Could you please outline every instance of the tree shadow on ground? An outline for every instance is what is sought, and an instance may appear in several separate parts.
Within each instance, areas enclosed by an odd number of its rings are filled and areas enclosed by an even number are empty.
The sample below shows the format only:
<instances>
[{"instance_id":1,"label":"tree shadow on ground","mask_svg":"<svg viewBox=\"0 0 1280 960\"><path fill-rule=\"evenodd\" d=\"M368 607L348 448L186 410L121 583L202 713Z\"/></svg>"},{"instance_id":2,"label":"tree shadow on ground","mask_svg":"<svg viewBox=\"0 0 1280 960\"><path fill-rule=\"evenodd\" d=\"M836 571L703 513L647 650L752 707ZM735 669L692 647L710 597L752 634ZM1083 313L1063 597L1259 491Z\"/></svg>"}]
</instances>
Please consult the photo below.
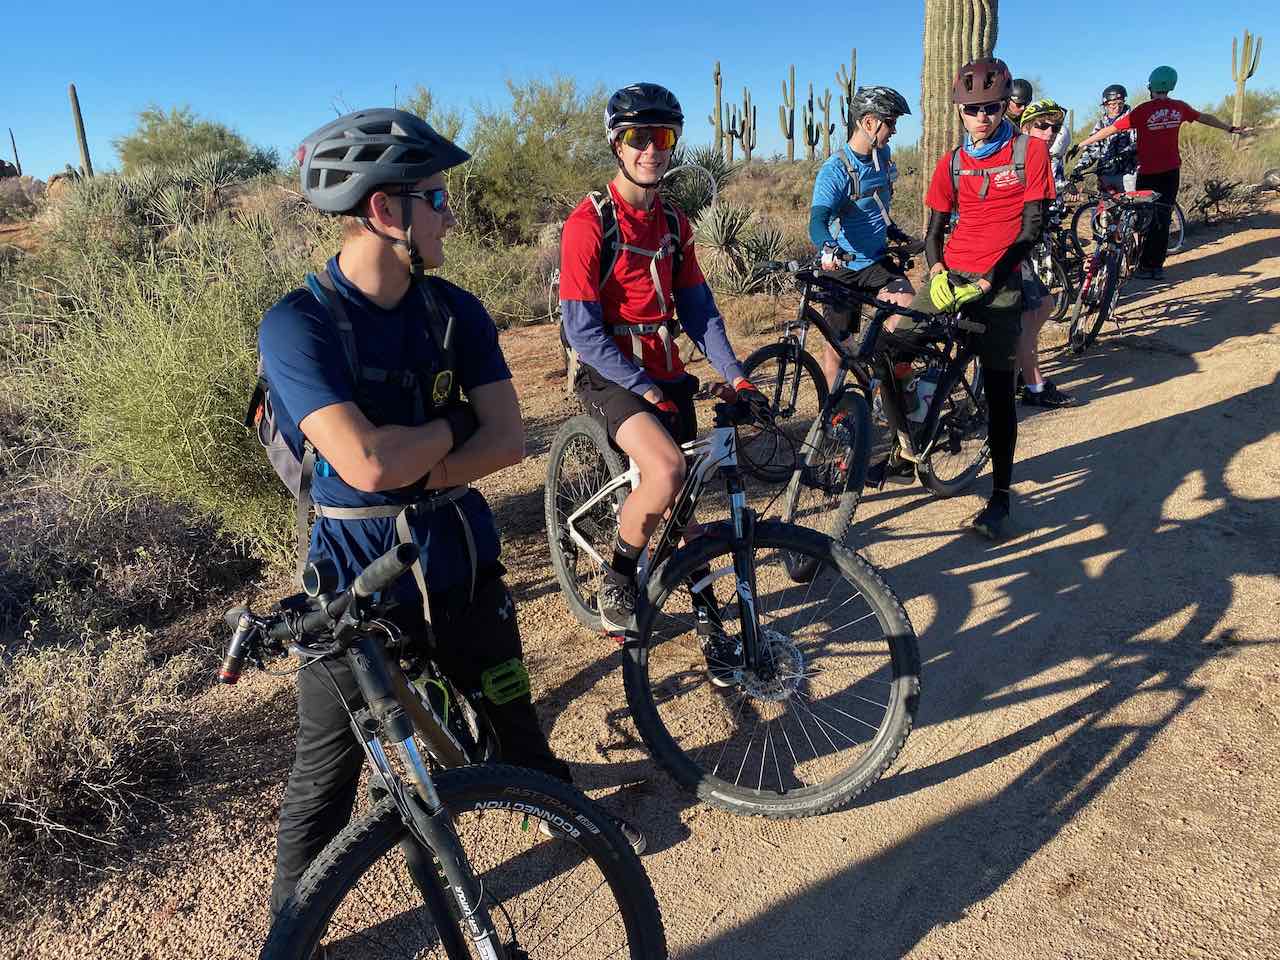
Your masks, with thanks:
<instances>
[{"instance_id":1,"label":"tree shadow on ground","mask_svg":"<svg viewBox=\"0 0 1280 960\"><path fill-rule=\"evenodd\" d=\"M996 890L1145 752L1152 740L1203 694L1196 672L1214 657L1231 657L1243 642L1222 625L1240 577L1275 575L1274 544L1280 533L1280 498L1253 500L1237 496L1225 478L1237 454L1273 434L1277 381L1215 404L1036 457L1018 466L1019 475L1043 477L1047 485L1020 505L1036 535L985 549L966 537L885 572L903 595L927 595L939 613L922 637L923 689L918 728L968 716L964 743L948 742L944 759L913 755L909 740L901 769L872 788L862 803L884 802L964 776L1024 749L1052 740L1051 746L994 796L931 825L870 860L856 863L810 888L804 894L692 950L686 957L772 956L899 957L909 952L934 926L953 921ZM1047 697L1079 694L1068 704L994 740L982 733L996 718ZM995 585L1000 596L979 609L972 601L977 580ZM1037 679L1071 661L1088 663L1067 680ZM1185 495L1182 518L1165 516L1175 490ZM1205 556L1205 567L1188 574L1181 564L1186 556ZM1139 701L1147 712L1139 723L1131 706ZM805 947L796 953L796 932L804 929ZM1217 440L1190 446L1185 441L1206 436Z\"/></svg>"}]
</instances>

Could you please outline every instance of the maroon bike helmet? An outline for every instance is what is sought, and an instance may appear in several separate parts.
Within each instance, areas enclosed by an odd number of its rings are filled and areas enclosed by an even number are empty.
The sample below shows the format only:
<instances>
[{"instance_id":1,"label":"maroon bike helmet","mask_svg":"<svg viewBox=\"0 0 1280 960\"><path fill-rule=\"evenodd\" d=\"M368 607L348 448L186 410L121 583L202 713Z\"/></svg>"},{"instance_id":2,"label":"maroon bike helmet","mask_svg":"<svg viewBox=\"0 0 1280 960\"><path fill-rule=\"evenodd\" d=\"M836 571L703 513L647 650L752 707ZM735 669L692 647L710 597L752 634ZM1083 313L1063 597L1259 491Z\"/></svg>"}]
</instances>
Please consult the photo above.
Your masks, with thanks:
<instances>
[{"instance_id":1,"label":"maroon bike helmet","mask_svg":"<svg viewBox=\"0 0 1280 960\"><path fill-rule=\"evenodd\" d=\"M958 73L953 85L953 103L958 105L977 104L1009 99L1012 92L1013 79L1010 70L1003 60L996 58L983 58L964 65Z\"/></svg>"}]
</instances>

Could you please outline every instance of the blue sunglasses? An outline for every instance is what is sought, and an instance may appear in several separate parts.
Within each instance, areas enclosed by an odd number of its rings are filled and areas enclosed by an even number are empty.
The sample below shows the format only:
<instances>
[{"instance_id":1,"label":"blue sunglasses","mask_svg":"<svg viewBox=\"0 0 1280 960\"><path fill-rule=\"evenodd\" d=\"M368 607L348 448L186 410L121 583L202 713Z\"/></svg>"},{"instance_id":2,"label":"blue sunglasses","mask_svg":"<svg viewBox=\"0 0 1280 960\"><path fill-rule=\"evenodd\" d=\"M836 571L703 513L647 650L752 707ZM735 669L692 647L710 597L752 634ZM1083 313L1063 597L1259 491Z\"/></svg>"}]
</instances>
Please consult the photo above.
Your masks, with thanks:
<instances>
[{"instance_id":1,"label":"blue sunglasses","mask_svg":"<svg viewBox=\"0 0 1280 960\"><path fill-rule=\"evenodd\" d=\"M433 188L428 190L414 191L406 191L394 194L399 197L407 197L424 200L436 213L442 211L448 204L448 193L446 188Z\"/></svg>"}]
</instances>

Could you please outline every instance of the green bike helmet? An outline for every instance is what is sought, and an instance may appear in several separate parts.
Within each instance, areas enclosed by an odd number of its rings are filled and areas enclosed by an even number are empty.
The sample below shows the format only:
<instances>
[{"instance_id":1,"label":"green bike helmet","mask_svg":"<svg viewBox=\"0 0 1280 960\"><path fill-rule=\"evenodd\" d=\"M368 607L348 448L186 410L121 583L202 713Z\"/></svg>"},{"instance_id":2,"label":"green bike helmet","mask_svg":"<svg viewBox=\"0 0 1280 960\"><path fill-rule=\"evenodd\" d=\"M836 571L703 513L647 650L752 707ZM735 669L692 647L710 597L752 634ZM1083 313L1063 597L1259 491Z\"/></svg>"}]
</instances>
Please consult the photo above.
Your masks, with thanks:
<instances>
[{"instance_id":1,"label":"green bike helmet","mask_svg":"<svg viewBox=\"0 0 1280 960\"><path fill-rule=\"evenodd\" d=\"M1177 81L1177 72L1171 66L1158 66L1151 72L1148 83L1149 90L1153 93L1169 93L1175 88Z\"/></svg>"}]
</instances>

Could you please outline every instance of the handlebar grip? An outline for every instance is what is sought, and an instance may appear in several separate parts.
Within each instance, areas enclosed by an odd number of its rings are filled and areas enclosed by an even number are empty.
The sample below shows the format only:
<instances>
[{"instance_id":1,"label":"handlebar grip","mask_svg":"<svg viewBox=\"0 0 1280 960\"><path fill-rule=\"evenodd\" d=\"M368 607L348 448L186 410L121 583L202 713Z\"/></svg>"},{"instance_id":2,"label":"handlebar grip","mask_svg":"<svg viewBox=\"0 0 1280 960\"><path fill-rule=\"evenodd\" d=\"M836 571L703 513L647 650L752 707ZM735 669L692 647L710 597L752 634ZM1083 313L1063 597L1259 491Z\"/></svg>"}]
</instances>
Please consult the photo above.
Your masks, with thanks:
<instances>
[{"instance_id":1,"label":"handlebar grip","mask_svg":"<svg viewBox=\"0 0 1280 960\"><path fill-rule=\"evenodd\" d=\"M239 627L242 616L250 612L248 608L244 606L238 606L228 610L224 615L224 622L230 629L234 630Z\"/></svg>"},{"instance_id":2,"label":"handlebar grip","mask_svg":"<svg viewBox=\"0 0 1280 960\"><path fill-rule=\"evenodd\" d=\"M243 607L227 612L228 621L232 613L237 614L236 626L217 678L220 683L231 684L237 683L240 677L255 627L252 619Z\"/></svg>"},{"instance_id":3,"label":"handlebar grip","mask_svg":"<svg viewBox=\"0 0 1280 960\"><path fill-rule=\"evenodd\" d=\"M418 549L414 544L400 544L377 559L364 569L356 579L351 589L356 597L366 598L388 586L409 569L418 557Z\"/></svg>"}]
</instances>

